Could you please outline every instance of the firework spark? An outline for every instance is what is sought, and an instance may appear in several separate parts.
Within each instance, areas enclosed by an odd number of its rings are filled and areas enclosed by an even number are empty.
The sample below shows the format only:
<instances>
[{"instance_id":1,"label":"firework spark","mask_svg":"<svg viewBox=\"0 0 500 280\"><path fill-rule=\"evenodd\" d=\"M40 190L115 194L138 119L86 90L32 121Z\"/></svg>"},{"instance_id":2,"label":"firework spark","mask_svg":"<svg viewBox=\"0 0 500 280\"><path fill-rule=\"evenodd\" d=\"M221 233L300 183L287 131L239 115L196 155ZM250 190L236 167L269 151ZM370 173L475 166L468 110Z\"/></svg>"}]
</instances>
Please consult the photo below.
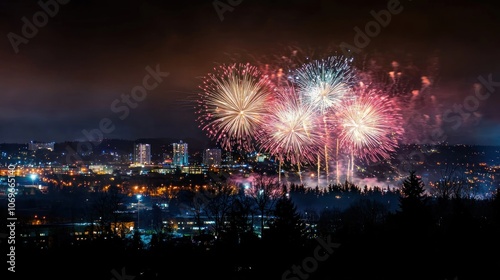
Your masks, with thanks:
<instances>
[{"instance_id":1,"label":"firework spark","mask_svg":"<svg viewBox=\"0 0 500 280\"><path fill-rule=\"evenodd\" d=\"M285 89L281 89L276 100L272 105L273 109L266 119L266 124L264 127L264 133L261 135L260 144L263 150L283 160L287 160L294 164L309 163L313 163L319 153L321 153L324 142L323 134L319 132L318 120L315 109L310 104L306 104L301 102L293 87L289 87Z\"/></svg>"},{"instance_id":2,"label":"firework spark","mask_svg":"<svg viewBox=\"0 0 500 280\"><path fill-rule=\"evenodd\" d=\"M253 149L255 137L259 132L263 123L265 116L269 114L268 110L270 102L274 97L274 88L272 84L256 67L249 64L233 64L229 65L221 65L205 77L203 83L200 87L202 91L199 95L197 114L201 129L207 132L208 136L219 143L222 148L230 150L236 146L240 149L249 151Z\"/></svg>"},{"instance_id":3,"label":"firework spark","mask_svg":"<svg viewBox=\"0 0 500 280\"><path fill-rule=\"evenodd\" d=\"M405 132L401 143L407 144L420 143L427 143L433 139L432 133L441 127L441 123L442 117L440 113L439 103L436 100L436 83L439 79L439 57L432 55L426 59L415 61L386 60L388 56L393 56L397 57L401 54L384 54L380 53L372 56L364 67L360 67L360 74L367 85L373 88L381 90L399 104L398 106L405 109L402 113L404 122ZM441 91L438 95L442 95Z\"/></svg>"},{"instance_id":4,"label":"firework spark","mask_svg":"<svg viewBox=\"0 0 500 280\"><path fill-rule=\"evenodd\" d=\"M355 98L347 100L341 110L337 111L337 119L339 131L339 137L341 145L346 148L357 157L363 160L375 162L390 157L390 153L394 151L403 132L402 123L402 118L398 109L394 104L392 100L381 92L376 90L367 90L360 93Z\"/></svg>"},{"instance_id":5,"label":"firework spark","mask_svg":"<svg viewBox=\"0 0 500 280\"><path fill-rule=\"evenodd\" d=\"M316 60L304 65L297 70L294 76L294 82L297 86L299 94L304 101L310 104L322 113L326 112L330 109L339 105L343 99L350 91L351 86L356 82L356 70L351 66L352 59L341 56L330 56L325 59Z\"/></svg>"},{"instance_id":6,"label":"firework spark","mask_svg":"<svg viewBox=\"0 0 500 280\"><path fill-rule=\"evenodd\" d=\"M263 53L257 53L244 49L240 49L236 52L226 53L230 62L249 61L252 65L256 65L262 73L268 76L276 85L286 87L293 78L294 72L299 68L306 64L332 55L339 51L338 44L332 43L325 46L312 45L308 45L301 43L297 43L293 44L279 45L271 50Z\"/></svg>"}]
</instances>

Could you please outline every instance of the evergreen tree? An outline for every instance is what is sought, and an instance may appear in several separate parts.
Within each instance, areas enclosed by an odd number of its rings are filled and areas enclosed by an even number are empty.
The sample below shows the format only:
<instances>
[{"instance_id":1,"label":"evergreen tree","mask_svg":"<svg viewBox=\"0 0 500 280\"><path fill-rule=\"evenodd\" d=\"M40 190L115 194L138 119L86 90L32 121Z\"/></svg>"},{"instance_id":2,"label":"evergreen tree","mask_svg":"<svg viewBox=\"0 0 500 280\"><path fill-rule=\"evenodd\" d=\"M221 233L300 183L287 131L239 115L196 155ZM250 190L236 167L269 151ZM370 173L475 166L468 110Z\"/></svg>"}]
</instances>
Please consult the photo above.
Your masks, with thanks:
<instances>
[{"instance_id":1,"label":"evergreen tree","mask_svg":"<svg viewBox=\"0 0 500 280\"><path fill-rule=\"evenodd\" d=\"M269 224L269 232L270 238L277 242L290 245L303 245L307 238L307 228L305 223L301 217L294 202L290 198L284 195L277 201L274 212L274 217Z\"/></svg>"},{"instance_id":2,"label":"evergreen tree","mask_svg":"<svg viewBox=\"0 0 500 280\"><path fill-rule=\"evenodd\" d=\"M400 225L405 225L412 231L416 229L419 231L424 230L431 220L431 214L427 206L427 196L425 193L425 185L421 178L417 176L415 171L410 171L409 175L403 182L401 189L401 195L399 200L400 204L400 213L402 220Z\"/></svg>"},{"instance_id":3,"label":"evergreen tree","mask_svg":"<svg viewBox=\"0 0 500 280\"><path fill-rule=\"evenodd\" d=\"M415 171L410 171L409 175L404 181L401 190L400 207L402 212L410 213L421 208L425 203L426 198L425 191L425 186L421 178L417 176Z\"/></svg>"}]
</instances>

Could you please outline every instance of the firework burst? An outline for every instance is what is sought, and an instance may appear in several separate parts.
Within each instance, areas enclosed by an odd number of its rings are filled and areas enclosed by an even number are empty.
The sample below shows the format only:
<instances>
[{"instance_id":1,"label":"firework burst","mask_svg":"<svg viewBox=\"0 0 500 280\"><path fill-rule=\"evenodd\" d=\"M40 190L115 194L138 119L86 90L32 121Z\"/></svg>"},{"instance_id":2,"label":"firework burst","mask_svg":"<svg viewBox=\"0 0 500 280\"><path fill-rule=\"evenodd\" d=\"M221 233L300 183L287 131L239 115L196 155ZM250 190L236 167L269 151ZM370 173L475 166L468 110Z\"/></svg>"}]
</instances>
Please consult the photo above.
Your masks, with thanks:
<instances>
[{"instance_id":1,"label":"firework burst","mask_svg":"<svg viewBox=\"0 0 500 280\"><path fill-rule=\"evenodd\" d=\"M357 96L344 102L343 108L336 113L336 120L338 124L340 144L355 156L363 160L375 162L390 157L390 153L394 151L403 132L402 123L402 118L398 108L395 105L392 100L381 92L376 90L362 90Z\"/></svg>"},{"instance_id":2,"label":"firework burst","mask_svg":"<svg viewBox=\"0 0 500 280\"><path fill-rule=\"evenodd\" d=\"M262 73L268 76L273 82L275 84L279 86L287 87L290 81L293 81L293 75L296 69L297 69L308 63L331 56L339 51L338 44L334 43L323 46L314 45L314 46L302 44L303 43L294 43L296 44L279 45L271 50L263 53L257 53L243 49L240 49L235 52L226 53L230 62L236 63L242 61L249 61L252 65L256 65Z\"/></svg>"},{"instance_id":3,"label":"firework burst","mask_svg":"<svg viewBox=\"0 0 500 280\"><path fill-rule=\"evenodd\" d=\"M356 81L356 73L351 64L352 59L341 56L330 56L325 59L316 60L312 62L308 63L297 69L294 75L293 81L297 86L299 95L303 101L310 104L322 113L326 113L329 109L334 108L340 104L345 96L349 93L352 86Z\"/></svg>"},{"instance_id":4,"label":"firework burst","mask_svg":"<svg viewBox=\"0 0 500 280\"><path fill-rule=\"evenodd\" d=\"M236 146L240 149L249 151L253 149L255 137L261 129L265 116L269 114L268 109L270 103L274 96L274 88L272 84L256 67L249 64L233 64L229 65L221 65L205 77L201 86L202 91L199 95L197 114L201 129L205 131L210 138L217 141L224 149L230 150Z\"/></svg>"},{"instance_id":5,"label":"firework burst","mask_svg":"<svg viewBox=\"0 0 500 280\"><path fill-rule=\"evenodd\" d=\"M283 160L287 160L294 164L309 163L313 163L319 153L321 153L324 142L324 138L322 134L318 132L318 120L315 109L310 105L301 102L293 87L281 88L278 97L272 105L273 109L266 119L266 124L259 142L262 149Z\"/></svg>"}]
</instances>

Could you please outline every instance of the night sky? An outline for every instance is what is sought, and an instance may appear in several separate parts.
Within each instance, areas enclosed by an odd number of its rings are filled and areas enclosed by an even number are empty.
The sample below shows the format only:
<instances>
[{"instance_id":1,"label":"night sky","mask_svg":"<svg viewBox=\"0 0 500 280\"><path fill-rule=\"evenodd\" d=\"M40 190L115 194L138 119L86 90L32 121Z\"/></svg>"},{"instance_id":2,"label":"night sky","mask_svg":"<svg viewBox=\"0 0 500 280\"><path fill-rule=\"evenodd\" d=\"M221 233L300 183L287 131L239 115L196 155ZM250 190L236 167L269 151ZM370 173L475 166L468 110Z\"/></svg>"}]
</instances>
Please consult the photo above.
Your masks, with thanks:
<instances>
[{"instance_id":1,"label":"night sky","mask_svg":"<svg viewBox=\"0 0 500 280\"><path fill-rule=\"evenodd\" d=\"M1 1L0 6L0 30L3 38L0 42L0 143L39 141L85 140L82 130L96 129L103 118L111 119L115 129L104 137L130 139L156 137L180 138L205 137L195 121L193 98L202 77L218 63L229 61L238 53L253 54L257 56L275 54L292 45L322 47L343 42L353 43L356 27L364 28L373 18L369 11L386 9L389 1L281 0L275 1L265 0L219 1L223 3L236 3L232 11L224 11L222 22L212 1L110 0L73 0L58 5L58 9L34 35L16 47L11 43L13 34L23 36L23 16L33 23L33 16L43 10L37 1ZM380 51L393 60L404 60L410 54L418 64L437 54L440 62L439 79L435 91L442 111L453 108L453 104L462 104L474 96L473 86L480 75L486 78L491 75L493 81L500 81L500 11L494 1L459 1L401 0L401 13L392 16L389 24L362 50L363 55ZM476 113L476 120L447 131L449 141L455 143L499 145L500 133L499 84L488 98L481 100ZM111 104L136 86L141 84L148 65L153 69L158 66L161 71L170 73L122 120L111 108Z\"/></svg>"}]
</instances>

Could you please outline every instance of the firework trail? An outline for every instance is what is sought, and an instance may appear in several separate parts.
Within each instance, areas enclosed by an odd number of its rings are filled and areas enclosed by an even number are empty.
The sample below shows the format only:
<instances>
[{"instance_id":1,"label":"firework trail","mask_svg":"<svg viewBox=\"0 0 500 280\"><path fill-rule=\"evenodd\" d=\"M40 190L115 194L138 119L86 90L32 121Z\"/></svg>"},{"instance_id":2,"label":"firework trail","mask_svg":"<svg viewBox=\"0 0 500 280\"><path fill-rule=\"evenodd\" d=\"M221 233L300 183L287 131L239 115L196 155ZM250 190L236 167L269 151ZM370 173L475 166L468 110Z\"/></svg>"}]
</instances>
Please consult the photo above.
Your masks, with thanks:
<instances>
[{"instance_id":1,"label":"firework trail","mask_svg":"<svg viewBox=\"0 0 500 280\"><path fill-rule=\"evenodd\" d=\"M281 164L282 161L287 161L300 167L303 164L310 164L315 162L316 155L321 154L324 144L325 136L317 130L321 127L315 109L309 104L302 102L292 86L285 88L281 88L275 101L271 106L273 109L266 118L263 133L261 135L259 142L262 149L279 159Z\"/></svg>"},{"instance_id":2,"label":"firework trail","mask_svg":"<svg viewBox=\"0 0 500 280\"><path fill-rule=\"evenodd\" d=\"M440 65L438 53L430 53L423 57L416 57L406 52L396 53L385 51L381 53L372 53L366 56L364 60L356 60L356 66L359 71L362 84L368 88L381 91L389 96L398 108L405 108L401 111L404 133L399 142L405 145L433 143L433 132L442 126L441 106L438 101L443 98L443 92L438 92L439 82L439 71ZM403 171L401 162L408 162L406 158L412 154L406 149L398 150L400 160L395 160L384 161L383 165L387 165L389 175L384 177L401 177L407 176L407 172ZM370 163L371 166L379 163Z\"/></svg>"},{"instance_id":3,"label":"firework trail","mask_svg":"<svg viewBox=\"0 0 500 280\"><path fill-rule=\"evenodd\" d=\"M236 147L241 150L250 151L254 150L254 143L255 137L262 128L263 120L269 113L269 105L274 97L274 86L266 77L262 75L258 68L249 64L232 64L230 65L222 65L214 69L214 72L209 74L205 77L201 86L202 91L199 95L197 112L198 116L197 120L200 124L200 128L205 131L210 138L218 142L223 149L231 150Z\"/></svg>"},{"instance_id":4,"label":"firework trail","mask_svg":"<svg viewBox=\"0 0 500 280\"><path fill-rule=\"evenodd\" d=\"M373 162L388 159L398 146L400 138L404 131L402 117L398 107L394 104L393 100L382 92L377 90L365 90L361 89L356 98L345 100L342 110L337 111L336 120L338 124L340 144L343 148L347 149L351 156L350 169L352 173L354 162L354 156L367 162Z\"/></svg>"},{"instance_id":5,"label":"firework trail","mask_svg":"<svg viewBox=\"0 0 500 280\"><path fill-rule=\"evenodd\" d=\"M308 104L314 108L323 119L323 128L325 137L330 136L329 126L326 121L328 117L342 102L351 92L352 87L357 83L357 73L355 69L352 65L353 59L338 55L334 55L323 59L315 60L304 65L295 71L293 81L298 89L299 95L303 102ZM329 164L328 152L329 148L326 144L324 147L324 156L326 179L328 185L329 176L329 172L328 168ZM318 181L320 177L320 158L318 154ZM337 169L338 171L338 157L337 159ZM337 171L337 181L339 176ZM330 142L327 138L326 143Z\"/></svg>"}]
</instances>

